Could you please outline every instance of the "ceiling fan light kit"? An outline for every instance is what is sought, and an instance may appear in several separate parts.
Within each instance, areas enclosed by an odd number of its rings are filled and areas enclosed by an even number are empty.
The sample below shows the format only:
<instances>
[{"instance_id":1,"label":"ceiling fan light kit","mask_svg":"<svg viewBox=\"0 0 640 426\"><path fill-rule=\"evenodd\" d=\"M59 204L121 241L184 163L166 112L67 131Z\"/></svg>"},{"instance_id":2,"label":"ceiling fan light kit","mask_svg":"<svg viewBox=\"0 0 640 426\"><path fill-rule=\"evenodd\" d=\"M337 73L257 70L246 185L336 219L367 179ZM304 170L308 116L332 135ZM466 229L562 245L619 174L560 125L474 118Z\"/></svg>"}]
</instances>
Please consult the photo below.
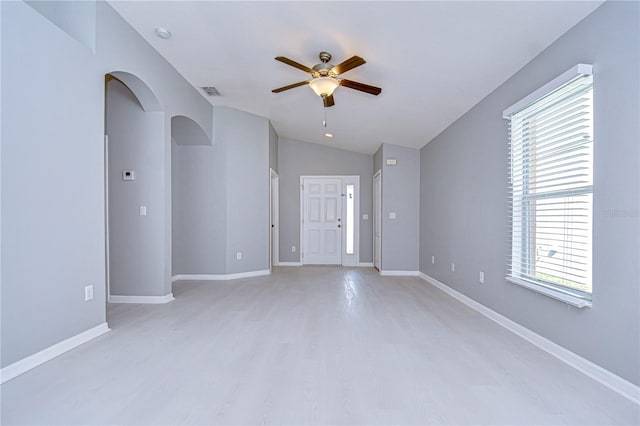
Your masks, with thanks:
<instances>
[{"instance_id":1,"label":"ceiling fan light kit","mask_svg":"<svg viewBox=\"0 0 640 426\"><path fill-rule=\"evenodd\" d=\"M308 81L302 81L272 90L273 93L277 93L297 87L305 85L309 85L315 93L323 99L324 107L330 107L336 104L332 94L338 86L343 86L352 89L375 95L380 94L382 89L377 87L345 79L339 79L340 75L367 62L359 56L354 56L335 66L329 63L332 57L330 53L322 51L319 55L321 63L317 64L311 68L294 61L285 57L280 56L275 58L277 60L311 74L312 79Z\"/></svg>"},{"instance_id":2,"label":"ceiling fan light kit","mask_svg":"<svg viewBox=\"0 0 640 426\"><path fill-rule=\"evenodd\" d=\"M334 77L320 77L310 80L309 85L314 92L319 96L322 97L323 95L328 96L332 95L334 91L340 84L338 80Z\"/></svg>"}]
</instances>

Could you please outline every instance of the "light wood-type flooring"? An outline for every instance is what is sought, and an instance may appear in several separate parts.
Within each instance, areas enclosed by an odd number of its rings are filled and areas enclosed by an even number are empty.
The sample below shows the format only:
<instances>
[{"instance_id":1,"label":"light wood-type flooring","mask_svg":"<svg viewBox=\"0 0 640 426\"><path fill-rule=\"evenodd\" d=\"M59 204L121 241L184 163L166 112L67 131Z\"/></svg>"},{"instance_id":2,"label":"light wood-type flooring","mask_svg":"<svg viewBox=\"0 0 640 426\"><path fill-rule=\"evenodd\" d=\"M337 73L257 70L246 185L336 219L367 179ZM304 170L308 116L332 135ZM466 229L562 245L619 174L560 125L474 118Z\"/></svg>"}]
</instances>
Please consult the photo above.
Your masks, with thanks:
<instances>
[{"instance_id":1,"label":"light wood-type flooring","mask_svg":"<svg viewBox=\"0 0 640 426\"><path fill-rule=\"evenodd\" d=\"M275 269L270 276L222 282L179 282L174 284L175 301L165 305L108 305L108 319L112 331L2 385L2 424L244 424L493 424L516 425L570 424L577 425L635 424L640 422L638 406L547 354L420 279L405 277L381 277L371 268L293 267Z\"/></svg>"}]
</instances>

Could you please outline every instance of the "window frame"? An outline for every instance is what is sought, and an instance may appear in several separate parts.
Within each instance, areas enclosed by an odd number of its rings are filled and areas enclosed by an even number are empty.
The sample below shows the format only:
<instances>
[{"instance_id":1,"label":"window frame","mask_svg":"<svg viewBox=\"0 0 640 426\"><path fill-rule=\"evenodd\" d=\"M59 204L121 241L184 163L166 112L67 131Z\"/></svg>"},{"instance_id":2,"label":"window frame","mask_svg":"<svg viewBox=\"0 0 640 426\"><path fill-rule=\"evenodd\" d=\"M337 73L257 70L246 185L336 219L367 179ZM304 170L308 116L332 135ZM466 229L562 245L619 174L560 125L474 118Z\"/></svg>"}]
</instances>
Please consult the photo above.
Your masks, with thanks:
<instances>
[{"instance_id":1,"label":"window frame","mask_svg":"<svg viewBox=\"0 0 640 426\"><path fill-rule=\"evenodd\" d=\"M530 192L530 184L525 176L531 168L535 168L536 163L523 160L520 164L520 180L516 186L511 180L509 187L509 196L513 197L509 215L511 251L509 264L506 276L507 281L580 308L591 307L593 286L590 282L590 292L570 287L541 278L533 277L530 272L533 268L537 248L531 245L537 237L531 235L536 220L535 215L537 201L554 198L567 198L590 195L590 209L588 217L592 220L593 208L593 181L588 185L567 189L538 191ZM569 70L503 111L503 118L511 121L518 114L579 77L592 76L592 65L579 64ZM529 155L531 146L526 146L530 142L522 142L521 156L525 160ZM514 164L510 158L509 165L510 181L513 175ZM587 270L591 268L593 263L590 256L586 256ZM589 230L589 245L593 240L592 221ZM509 133L509 151L513 149L512 135ZM593 172L593 162L590 166L591 177ZM593 132L591 138L591 149L593 149ZM523 130L528 123L522 123ZM529 270L529 277L524 271Z\"/></svg>"}]
</instances>

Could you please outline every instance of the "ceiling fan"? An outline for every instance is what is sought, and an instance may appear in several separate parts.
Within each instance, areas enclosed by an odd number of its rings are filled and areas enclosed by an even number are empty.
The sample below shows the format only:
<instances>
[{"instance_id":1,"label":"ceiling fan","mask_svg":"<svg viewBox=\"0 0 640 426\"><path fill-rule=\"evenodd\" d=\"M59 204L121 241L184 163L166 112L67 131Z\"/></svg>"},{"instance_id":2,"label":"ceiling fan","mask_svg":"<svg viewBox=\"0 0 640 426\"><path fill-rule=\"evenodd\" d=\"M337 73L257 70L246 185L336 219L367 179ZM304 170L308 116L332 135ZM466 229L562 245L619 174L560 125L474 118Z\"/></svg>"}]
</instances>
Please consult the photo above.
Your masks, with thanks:
<instances>
[{"instance_id":1,"label":"ceiling fan","mask_svg":"<svg viewBox=\"0 0 640 426\"><path fill-rule=\"evenodd\" d=\"M367 62L359 56L354 56L335 66L329 63L332 57L330 53L322 51L319 55L321 63L317 64L311 68L282 56L276 57L275 59L286 64L294 67L311 74L312 79L299 82L272 90L273 93L277 93L297 87L305 85L309 85L314 91L319 96L323 99L324 107L330 107L335 105L333 93L338 86L342 86L374 95L379 95L383 89L339 77L340 75Z\"/></svg>"}]
</instances>

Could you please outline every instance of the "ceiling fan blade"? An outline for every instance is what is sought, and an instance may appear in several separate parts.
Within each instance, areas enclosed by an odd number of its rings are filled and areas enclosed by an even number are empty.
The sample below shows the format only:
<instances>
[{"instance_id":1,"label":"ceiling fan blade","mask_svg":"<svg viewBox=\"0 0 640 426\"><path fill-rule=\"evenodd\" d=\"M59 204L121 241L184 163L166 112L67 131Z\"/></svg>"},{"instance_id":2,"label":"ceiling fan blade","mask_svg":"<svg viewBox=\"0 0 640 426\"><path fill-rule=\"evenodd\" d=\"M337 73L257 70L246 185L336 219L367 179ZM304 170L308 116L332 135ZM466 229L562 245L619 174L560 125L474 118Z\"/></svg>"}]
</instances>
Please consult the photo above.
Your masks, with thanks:
<instances>
[{"instance_id":1,"label":"ceiling fan blade","mask_svg":"<svg viewBox=\"0 0 640 426\"><path fill-rule=\"evenodd\" d=\"M273 93L279 93L283 91L298 87L310 83L307 81L302 81L300 82L299 82L282 87L275 89L272 90Z\"/></svg>"},{"instance_id":2,"label":"ceiling fan blade","mask_svg":"<svg viewBox=\"0 0 640 426\"><path fill-rule=\"evenodd\" d=\"M342 79L340 83L342 86L368 93L374 95L379 95L383 89L377 87L345 79Z\"/></svg>"},{"instance_id":3,"label":"ceiling fan blade","mask_svg":"<svg viewBox=\"0 0 640 426\"><path fill-rule=\"evenodd\" d=\"M358 56L354 56L333 67L331 71L338 75L343 74L343 73L366 63L364 59Z\"/></svg>"},{"instance_id":4,"label":"ceiling fan blade","mask_svg":"<svg viewBox=\"0 0 640 426\"><path fill-rule=\"evenodd\" d=\"M314 70L306 66L287 58L282 56L280 56L275 58L275 60L277 60L291 66L299 69L306 72L313 74Z\"/></svg>"},{"instance_id":5,"label":"ceiling fan blade","mask_svg":"<svg viewBox=\"0 0 640 426\"><path fill-rule=\"evenodd\" d=\"M335 105L334 99L333 95L329 95L324 97L323 98L324 107L330 107Z\"/></svg>"}]
</instances>

